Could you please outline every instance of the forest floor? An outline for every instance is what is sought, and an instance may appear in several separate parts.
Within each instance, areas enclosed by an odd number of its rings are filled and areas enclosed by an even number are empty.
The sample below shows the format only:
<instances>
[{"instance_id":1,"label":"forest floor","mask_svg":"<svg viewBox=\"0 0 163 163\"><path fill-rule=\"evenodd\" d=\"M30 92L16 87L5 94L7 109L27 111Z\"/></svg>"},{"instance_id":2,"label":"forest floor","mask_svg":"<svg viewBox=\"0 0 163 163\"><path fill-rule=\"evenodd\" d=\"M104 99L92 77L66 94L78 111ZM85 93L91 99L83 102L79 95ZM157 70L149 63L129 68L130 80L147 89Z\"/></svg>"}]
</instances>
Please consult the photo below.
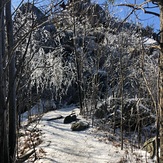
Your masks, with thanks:
<instances>
[{"instance_id":1,"label":"forest floor","mask_svg":"<svg viewBox=\"0 0 163 163\"><path fill-rule=\"evenodd\" d=\"M42 134L39 134L40 144L36 148L36 153L28 160L24 162L29 162L42 163L124 163L122 162L129 163L151 163L155 161L149 159L148 154L144 151L136 148L131 147L131 145L125 141L124 150L121 150L120 143L120 136L115 135L104 131L98 130L98 128L89 126L91 127L84 131L71 131L71 124L64 124L63 122L64 118L52 120L52 118L55 118L61 115L64 117L70 114L74 111L77 115L79 112L79 108L70 107L68 108L64 108L57 110L48 112L43 115L37 124L33 123L30 126L30 128L36 128ZM78 118L82 119L81 115L78 115ZM35 157L36 161L32 161Z\"/></svg>"}]
</instances>

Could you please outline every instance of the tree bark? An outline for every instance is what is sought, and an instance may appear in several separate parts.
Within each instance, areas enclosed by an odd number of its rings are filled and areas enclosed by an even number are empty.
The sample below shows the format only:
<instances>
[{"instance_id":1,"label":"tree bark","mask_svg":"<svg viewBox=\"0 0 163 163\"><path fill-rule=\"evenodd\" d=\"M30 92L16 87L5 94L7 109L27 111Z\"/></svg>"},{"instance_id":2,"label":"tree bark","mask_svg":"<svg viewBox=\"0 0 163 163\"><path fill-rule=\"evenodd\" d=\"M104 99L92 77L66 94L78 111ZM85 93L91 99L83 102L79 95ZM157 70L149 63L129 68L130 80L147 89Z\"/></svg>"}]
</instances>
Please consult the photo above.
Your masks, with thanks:
<instances>
[{"instance_id":1,"label":"tree bark","mask_svg":"<svg viewBox=\"0 0 163 163\"><path fill-rule=\"evenodd\" d=\"M124 75L123 68L123 57L122 59L123 55L122 57L123 53L123 50L121 50L120 53L120 58L119 56L120 61L119 59L120 65L120 97L121 101L120 99L121 103L121 121L120 125L121 131L121 150L123 150L124 145L123 140L124 142L123 138L124 140L124 133L123 128L124 130L123 125L123 119L124 105L124 77L123 73Z\"/></svg>"},{"instance_id":2,"label":"tree bark","mask_svg":"<svg viewBox=\"0 0 163 163\"><path fill-rule=\"evenodd\" d=\"M81 66L80 61L81 63L80 59L80 55L77 51L76 38L77 34L76 33L76 24L75 15L73 15L73 33L74 37L73 35L74 39L73 41L74 47L74 51L76 64L77 80L78 93L80 108L80 114L83 114L83 94L82 90L81 77ZM73 7L73 14L75 14L75 10ZM74 6L75 2L74 4L75 1L74 0L72 1Z\"/></svg>"},{"instance_id":3,"label":"tree bark","mask_svg":"<svg viewBox=\"0 0 163 163\"><path fill-rule=\"evenodd\" d=\"M4 51L4 18L4 1L1 0L0 3L0 162L5 163L9 162L8 161L8 144L6 124L6 113L5 96L5 85L4 77L3 64L5 56Z\"/></svg>"},{"instance_id":4,"label":"tree bark","mask_svg":"<svg viewBox=\"0 0 163 163\"><path fill-rule=\"evenodd\" d=\"M11 163L15 161L16 142L16 94L15 77L15 55L13 51L12 50L14 45L13 32L12 16L11 11L11 0L9 0L6 4L6 23L7 31L8 49L9 69L9 90L8 94L9 108L9 153L10 161Z\"/></svg>"},{"instance_id":5,"label":"tree bark","mask_svg":"<svg viewBox=\"0 0 163 163\"><path fill-rule=\"evenodd\" d=\"M163 163L163 1L161 0L160 0L159 4L160 12L160 37L161 35L160 46L161 50L160 55L159 67L160 69L160 80L159 84L160 92L160 157L159 162L162 163Z\"/></svg>"}]
</instances>

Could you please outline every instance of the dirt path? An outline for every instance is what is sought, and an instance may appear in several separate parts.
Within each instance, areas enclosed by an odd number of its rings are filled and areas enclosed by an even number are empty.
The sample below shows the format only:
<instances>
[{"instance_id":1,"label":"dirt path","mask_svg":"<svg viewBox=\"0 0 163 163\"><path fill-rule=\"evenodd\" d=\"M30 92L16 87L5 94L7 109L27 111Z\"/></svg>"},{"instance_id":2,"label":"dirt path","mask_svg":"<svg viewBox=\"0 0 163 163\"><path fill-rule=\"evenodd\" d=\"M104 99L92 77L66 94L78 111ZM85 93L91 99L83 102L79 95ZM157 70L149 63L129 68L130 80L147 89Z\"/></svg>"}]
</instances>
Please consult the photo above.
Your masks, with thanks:
<instances>
[{"instance_id":1,"label":"dirt path","mask_svg":"<svg viewBox=\"0 0 163 163\"><path fill-rule=\"evenodd\" d=\"M98 140L93 133L93 129L91 128L85 131L75 132L70 129L71 124L63 124L63 119L59 119L51 121L47 121L47 119L53 118L59 115L65 116L71 113L73 109L60 109L62 110L53 111L46 113L43 117L41 121L39 126L42 131L42 137L43 143L37 148L42 148L46 153L44 157L39 160L36 161L36 163L117 163L124 157L125 157L124 151L121 151L119 147L114 147L111 142L107 144ZM79 111L78 109L74 109L74 110L77 114Z\"/></svg>"}]
</instances>

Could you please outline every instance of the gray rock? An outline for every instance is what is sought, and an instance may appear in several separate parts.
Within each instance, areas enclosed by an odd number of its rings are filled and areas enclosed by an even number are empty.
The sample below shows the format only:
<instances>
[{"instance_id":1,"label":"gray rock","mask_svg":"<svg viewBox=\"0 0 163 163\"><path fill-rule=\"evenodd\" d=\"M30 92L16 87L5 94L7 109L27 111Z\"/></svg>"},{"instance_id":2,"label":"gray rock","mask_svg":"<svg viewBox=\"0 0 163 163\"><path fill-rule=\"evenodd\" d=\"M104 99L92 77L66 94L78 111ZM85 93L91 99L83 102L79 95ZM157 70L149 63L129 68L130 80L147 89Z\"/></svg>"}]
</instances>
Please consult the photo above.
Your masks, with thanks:
<instances>
[{"instance_id":1,"label":"gray rock","mask_svg":"<svg viewBox=\"0 0 163 163\"><path fill-rule=\"evenodd\" d=\"M71 127L72 131L81 131L86 129L89 128L89 123L86 121L81 120L73 123L72 123Z\"/></svg>"}]
</instances>

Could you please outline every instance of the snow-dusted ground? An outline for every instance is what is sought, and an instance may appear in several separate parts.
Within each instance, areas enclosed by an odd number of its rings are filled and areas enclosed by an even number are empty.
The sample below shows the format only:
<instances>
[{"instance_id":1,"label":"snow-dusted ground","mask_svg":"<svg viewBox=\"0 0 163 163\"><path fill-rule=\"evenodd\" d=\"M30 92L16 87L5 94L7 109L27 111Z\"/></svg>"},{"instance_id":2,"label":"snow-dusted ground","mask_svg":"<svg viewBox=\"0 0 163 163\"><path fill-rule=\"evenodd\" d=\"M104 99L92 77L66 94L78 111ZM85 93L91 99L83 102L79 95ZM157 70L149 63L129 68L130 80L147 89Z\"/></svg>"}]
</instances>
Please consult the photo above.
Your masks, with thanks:
<instances>
[{"instance_id":1,"label":"snow-dusted ground","mask_svg":"<svg viewBox=\"0 0 163 163\"><path fill-rule=\"evenodd\" d=\"M73 110L78 114L80 109L69 107L71 108L64 108L59 110L51 111L45 114L42 118L38 126L39 129L41 129L42 135L41 137L43 142L37 147L37 151L39 151L43 154L41 155L40 159L36 160L35 163L120 163L124 162L139 163L149 163L153 161L147 158L147 153L143 151L135 149L131 154L129 147L122 150L120 148L120 144L115 141L103 141L100 136L103 133L95 128L90 127L88 130L82 131L70 131L71 124L63 124L63 119L60 119L49 121L46 120L59 116L58 115L66 116L70 114ZM39 152L38 153L39 158ZM29 162L31 161L26 161Z\"/></svg>"}]
</instances>

